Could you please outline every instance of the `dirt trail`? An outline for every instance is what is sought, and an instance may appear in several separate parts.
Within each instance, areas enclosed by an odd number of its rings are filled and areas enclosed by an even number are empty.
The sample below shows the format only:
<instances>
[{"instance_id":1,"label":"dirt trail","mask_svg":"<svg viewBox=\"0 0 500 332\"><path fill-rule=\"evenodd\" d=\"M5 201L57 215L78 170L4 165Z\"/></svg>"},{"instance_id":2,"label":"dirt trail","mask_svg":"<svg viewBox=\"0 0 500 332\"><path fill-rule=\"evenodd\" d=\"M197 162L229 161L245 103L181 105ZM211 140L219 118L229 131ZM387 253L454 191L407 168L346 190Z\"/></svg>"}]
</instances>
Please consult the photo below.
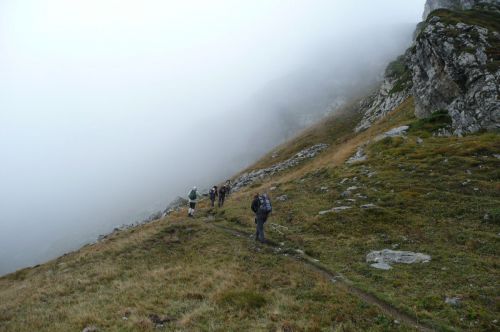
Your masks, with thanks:
<instances>
[{"instance_id":1,"label":"dirt trail","mask_svg":"<svg viewBox=\"0 0 500 332\"><path fill-rule=\"evenodd\" d=\"M331 282L353 294L365 302L379 308L385 314L394 318L394 319L413 327L421 331L435 331L435 328L428 325L428 324L421 322L416 318L402 311L388 303L365 291L353 285L353 283L346 278L344 276L329 269L323 265L317 260L298 250L294 250L294 254L287 256L303 263L312 269L318 272ZM208 223L213 227L226 232L236 237L250 239L253 243L254 234L249 233L229 227L212 223ZM271 241L267 241L266 245L276 248L281 248L279 244Z\"/></svg>"}]
</instances>

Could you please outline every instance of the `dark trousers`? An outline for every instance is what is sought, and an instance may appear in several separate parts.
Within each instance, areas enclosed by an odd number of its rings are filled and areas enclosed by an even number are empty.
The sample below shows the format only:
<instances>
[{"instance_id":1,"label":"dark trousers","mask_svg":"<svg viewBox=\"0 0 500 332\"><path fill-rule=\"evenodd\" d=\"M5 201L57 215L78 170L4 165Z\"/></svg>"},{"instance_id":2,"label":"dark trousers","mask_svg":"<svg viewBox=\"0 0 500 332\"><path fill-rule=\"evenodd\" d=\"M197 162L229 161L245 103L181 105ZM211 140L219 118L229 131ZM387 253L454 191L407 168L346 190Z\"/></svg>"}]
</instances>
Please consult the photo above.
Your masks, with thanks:
<instances>
[{"instance_id":1,"label":"dark trousers","mask_svg":"<svg viewBox=\"0 0 500 332\"><path fill-rule=\"evenodd\" d=\"M265 242L264 225L264 224L267 220L267 214L257 214L255 219L256 225L256 240L261 241L259 242L263 243Z\"/></svg>"},{"instance_id":2,"label":"dark trousers","mask_svg":"<svg viewBox=\"0 0 500 332\"><path fill-rule=\"evenodd\" d=\"M210 197L211 203L211 207L214 207L215 197L211 198Z\"/></svg>"},{"instance_id":3,"label":"dark trousers","mask_svg":"<svg viewBox=\"0 0 500 332\"><path fill-rule=\"evenodd\" d=\"M221 207L223 206L225 198L224 196L219 196L218 206Z\"/></svg>"}]
</instances>

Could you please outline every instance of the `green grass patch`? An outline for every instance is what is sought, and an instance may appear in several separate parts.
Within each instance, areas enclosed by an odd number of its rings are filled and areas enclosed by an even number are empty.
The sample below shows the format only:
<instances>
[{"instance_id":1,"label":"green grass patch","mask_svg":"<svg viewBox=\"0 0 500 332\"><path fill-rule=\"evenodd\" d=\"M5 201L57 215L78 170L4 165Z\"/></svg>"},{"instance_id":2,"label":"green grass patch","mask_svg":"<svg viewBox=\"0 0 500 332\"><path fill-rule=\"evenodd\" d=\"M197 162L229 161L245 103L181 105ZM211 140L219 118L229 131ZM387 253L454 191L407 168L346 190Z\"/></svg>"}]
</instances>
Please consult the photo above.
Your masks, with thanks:
<instances>
[{"instance_id":1,"label":"green grass patch","mask_svg":"<svg viewBox=\"0 0 500 332\"><path fill-rule=\"evenodd\" d=\"M432 132L436 131L436 130L450 126L452 122L451 118L446 110L441 110L431 114L428 118L420 119L410 124L410 131L413 132L423 131Z\"/></svg>"},{"instance_id":2,"label":"green grass patch","mask_svg":"<svg viewBox=\"0 0 500 332\"><path fill-rule=\"evenodd\" d=\"M229 291L222 294L221 295L217 302L221 305L230 307L233 309L238 309L253 310L258 309L262 307L267 303L266 298L262 295L255 292L249 291Z\"/></svg>"}]
</instances>

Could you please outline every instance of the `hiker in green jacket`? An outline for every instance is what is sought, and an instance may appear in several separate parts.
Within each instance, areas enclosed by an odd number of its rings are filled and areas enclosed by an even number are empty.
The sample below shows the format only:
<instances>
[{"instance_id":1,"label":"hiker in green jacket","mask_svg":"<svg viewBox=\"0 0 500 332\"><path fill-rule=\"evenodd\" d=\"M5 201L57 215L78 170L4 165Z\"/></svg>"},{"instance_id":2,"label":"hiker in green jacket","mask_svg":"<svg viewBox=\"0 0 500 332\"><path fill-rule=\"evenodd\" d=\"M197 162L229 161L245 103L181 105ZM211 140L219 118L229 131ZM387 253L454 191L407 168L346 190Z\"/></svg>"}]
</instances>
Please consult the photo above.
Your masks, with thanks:
<instances>
[{"instance_id":1,"label":"hiker in green jacket","mask_svg":"<svg viewBox=\"0 0 500 332\"><path fill-rule=\"evenodd\" d=\"M189 205L188 214L189 217L194 217L195 209L198 197L197 188L195 185L188 194Z\"/></svg>"}]
</instances>

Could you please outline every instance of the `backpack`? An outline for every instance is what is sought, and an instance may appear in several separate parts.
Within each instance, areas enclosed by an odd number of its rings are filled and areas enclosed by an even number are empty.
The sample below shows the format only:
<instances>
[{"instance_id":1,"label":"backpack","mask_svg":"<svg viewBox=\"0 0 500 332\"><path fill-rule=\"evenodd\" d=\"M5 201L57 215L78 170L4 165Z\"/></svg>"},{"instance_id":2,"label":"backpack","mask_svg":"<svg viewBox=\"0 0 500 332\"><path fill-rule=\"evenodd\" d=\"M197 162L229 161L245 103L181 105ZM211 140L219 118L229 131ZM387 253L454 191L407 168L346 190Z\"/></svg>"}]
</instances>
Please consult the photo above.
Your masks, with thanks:
<instances>
[{"instance_id":1,"label":"backpack","mask_svg":"<svg viewBox=\"0 0 500 332\"><path fill-rule=\"evenodd\" d=\"M260 195L259 198L260 203L259 210L261 212L270 213L272 210L272 206L270 200L268 196L264 194L265 195Z\"/></svg>"},{"instance_id":2,"label":"backpack","mask_svg":"<svg viewBox=\"0 0 500 332\"><path fill-rule=\"evenodd\" d=\"M191 190L188 196L190 198L188 199L195 200L197 197L197 195L195 190Z\"/></svg>"}]
</instances>

